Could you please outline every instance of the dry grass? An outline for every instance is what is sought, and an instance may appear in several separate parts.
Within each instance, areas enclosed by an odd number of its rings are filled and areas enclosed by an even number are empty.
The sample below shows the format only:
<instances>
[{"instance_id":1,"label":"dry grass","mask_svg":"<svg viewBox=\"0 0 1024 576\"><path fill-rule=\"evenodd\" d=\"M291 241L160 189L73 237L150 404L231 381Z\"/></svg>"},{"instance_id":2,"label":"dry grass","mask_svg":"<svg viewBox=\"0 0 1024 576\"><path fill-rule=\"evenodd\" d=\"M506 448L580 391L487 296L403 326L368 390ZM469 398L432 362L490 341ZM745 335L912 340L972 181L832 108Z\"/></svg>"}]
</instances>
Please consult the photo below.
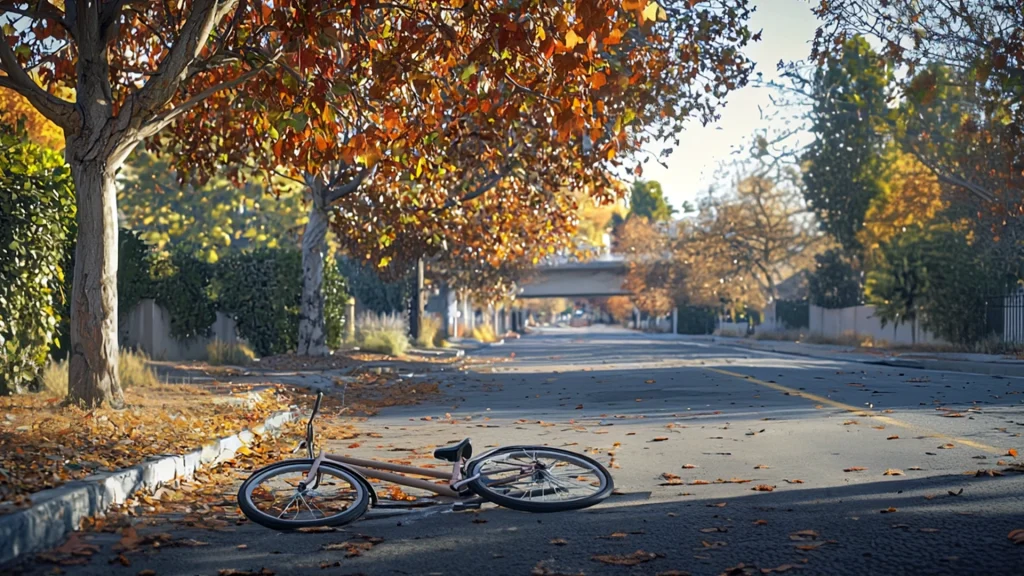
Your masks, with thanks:
<instances>
[{"instance_id":1,"label":"dry grass","mask_svg":"<svg viewBox=\"0 0 1024 576\"><path fill-rule=\"evenodd\" d=\"M842 334L838 337L832 337L819 334L809 334L802 338L800 342L811 344L817 344L834 345L869 348L887 347L888 343L883 340L874 340L871 336L847 331Z\"/></svg>"},{"instance_id":2,"label":"dry grass","mask_svg":"<svg viewBox=\"0 0 1024 576\"><path fill-rule=\"evenodd\" d=\"M442 322L437 316L427 314L423 316L422 320L420 337L416 341L416 345L423 348L428 348L443 347Z\"/></svg>"},{"instance_id":3,"label":"dry grass","mask_svg":"<svg viewBox=\"0 0 1024 576\"><path fill-rule=\"evenodd\" d=\"M719 328L714 331L713 335L715 336L735 338L741 338L746 337L746 332L740 330L729 328Z\"/></svg>"},{"instance_id":4,"label":"dry grass","mask_svg":"<svg viewBox=\"0 0 1024 576\"><path fill-rule=\"evenodd\" d=\"M358 345L363 351L375 352L392 356L399 356L405 353L410 346L408 325L404 316L397 314L375 314L365 313L359 317L356 327Z\"/></svg>"},{"instance_id":5,"label":"dry grass","mask_svg":"<svg viewBox=\"0 0 1024 576\"><path fill-rule=\"evenodd\" d=\"M803 331L799 330L765 331L759 331L754 332L753 338L754 340L763 341L786 341L795 342L805 338Z\"/></svg>"},{"instance_id":6,"label":"dry grass","mask_svg":"<svg viewBox=\"0 0 1024 576\"><path fill-rule=\"evenodd\" d=\"M244 366L250 364L255 358L255 353L246 345L238 342L230 343L216 340L207 345L207 362L212 365L217 366Z\"/></svg>"},{"instance_id":7,"label":"dry grass","mask_svg":"<svg viewBox=\"0 0 1024 576\"><path fill-rule=\"evenodd\" d=\"M490 343L497 342L499 339L493 329L493 327L488 324L484 324L473 328L472 337L477 340L486 343Z\"/></svg>"},{"instance_id":8,"label":"dry grass","mask_svg":"<svg viewBox=\"0 0 1024 576\"><path fill-rule=\"evenodd\" d=\"M150 358L144 352L138 351L120 350L118 366L119 378L123 389L153 387L160 384L157 374L149 365ZM59 397L65 397L68 392L68 364L66 360L59 362L50 361L44 368L42 374L42 381L44 389Z\"/></svg>"}]
</instances>

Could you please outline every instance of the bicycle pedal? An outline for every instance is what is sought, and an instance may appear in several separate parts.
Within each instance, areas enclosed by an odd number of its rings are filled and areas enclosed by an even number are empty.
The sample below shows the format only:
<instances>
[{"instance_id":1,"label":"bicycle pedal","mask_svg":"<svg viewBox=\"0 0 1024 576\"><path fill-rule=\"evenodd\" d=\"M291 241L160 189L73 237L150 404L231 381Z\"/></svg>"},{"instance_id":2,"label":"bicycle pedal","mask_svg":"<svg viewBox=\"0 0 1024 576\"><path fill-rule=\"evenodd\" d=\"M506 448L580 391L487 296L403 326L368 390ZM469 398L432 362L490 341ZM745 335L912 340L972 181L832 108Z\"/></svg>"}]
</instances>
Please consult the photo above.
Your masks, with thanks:
<instances>
[{"instance_id":1,"label":"bicycle pedal","mask_svg":"<svg viewBox=\"0 0 1024 576\"><path fill-rule=\"evenodd\" d=\"M462 501L460 502L456 502L453 506L453 511L457 511L474 510L481 508L482 502L480 501Z\"/></svg>"}]
</instances>

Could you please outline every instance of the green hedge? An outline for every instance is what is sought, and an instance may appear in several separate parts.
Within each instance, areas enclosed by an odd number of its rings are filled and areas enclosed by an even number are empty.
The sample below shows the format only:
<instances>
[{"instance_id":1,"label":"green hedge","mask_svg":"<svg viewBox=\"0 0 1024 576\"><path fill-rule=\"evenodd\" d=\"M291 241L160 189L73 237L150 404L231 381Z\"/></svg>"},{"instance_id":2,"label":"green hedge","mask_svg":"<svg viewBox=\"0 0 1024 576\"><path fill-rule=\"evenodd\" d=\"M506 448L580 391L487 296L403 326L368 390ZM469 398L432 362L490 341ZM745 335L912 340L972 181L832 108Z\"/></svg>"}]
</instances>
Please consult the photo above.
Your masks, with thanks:
<instances>
[{"instance_id":1,"label":"green hedge","mask_svg":"<svg viewBox=\"0 0 1024 576\"><path fill-rule=\"evenodd\" d=\"M231 254L219 261L214 274L216 301L219 309L234 319L240 336L246 339L260 356L282 354L296 349L302 282L301 254L297 250L260 248L252 251Z\"/></svg>"},{"instance_id":2,"label":"green hedge","mask_svg":"<svg viewBox=\"0 0 1024 576\"><path fill-rule=\"evenodd\" d=\"M216 320L216 305L210 295L213 267L196 256L197 252L186 246L175 246L167 257L153 263L153 298L168 311L170 318L170 334L181 341L209 335L211 327Z\"/></svg>"},{"instance_id":3,"label":"green hedge","mask_svg":"<svg viewBox=\"0 0 1024 576\"><path fill-rule=\"evenodd\" d=\"M72 178L60 154L27 142L8 127L0 127L0 394L18 391L37 381L51 345L56 341L61 309L70 294L64 292L65 278L71 275L71 269L64 269L66 246L72 233L75 214Z\"/></svg>"}]
</instances>

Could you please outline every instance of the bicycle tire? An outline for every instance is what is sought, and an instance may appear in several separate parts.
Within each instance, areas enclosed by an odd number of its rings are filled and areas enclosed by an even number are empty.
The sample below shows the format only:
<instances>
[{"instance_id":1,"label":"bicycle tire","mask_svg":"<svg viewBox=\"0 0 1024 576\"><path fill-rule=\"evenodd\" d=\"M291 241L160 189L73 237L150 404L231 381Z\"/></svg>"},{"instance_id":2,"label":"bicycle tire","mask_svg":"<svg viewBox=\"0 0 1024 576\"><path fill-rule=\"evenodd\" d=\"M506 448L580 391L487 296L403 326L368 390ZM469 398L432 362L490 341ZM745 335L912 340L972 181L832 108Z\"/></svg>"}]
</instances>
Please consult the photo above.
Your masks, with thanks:
<instances>
[{"instance_id":1,"label":"bicycle tire","mask_svg":"<svg viewBox=\"0 0 1024 576\"><path fill-rule=\"evenodd\" d=\"M472 477L481 474L483 466L488 462L501 455L518 453L549 454L585 463L602 482L596 492L588 496L574 500L546 502L524 500L496 492L485 483L483 475L466 485L475 493L482 498L503 507L533 513L547 513L573 510L585 508L598 504L610 496L614 489L614 481L609 471L598 462L584 455L561 449L536 446L515 446L498 449L471 462L468 476Z\"/></svg>"},{"instance_id":2,"label":"bicycle tire","mask_svg":"<svg viewBox=\"0 0 1024 576\"><path fill-rule=\"evenodd\" d=\"M296 459L278 462L257 470L240 486L237 497L239 508L249 520L268 528L280 531L289 531L301 528L324 526L332 527L344 525L356 520L364 514L370 504L371 498L361 479L354 472L328 462L321 462L318 470L330 475L344 479L355 490L356 498L346 510L335 515L307 520L290 520L271 516L261 511L252 501L252 492L260 482L273 477L275 474L289 471L302 472L303 468L308 471L314 460L310 459Z\"/></svg>"}]
</instances>

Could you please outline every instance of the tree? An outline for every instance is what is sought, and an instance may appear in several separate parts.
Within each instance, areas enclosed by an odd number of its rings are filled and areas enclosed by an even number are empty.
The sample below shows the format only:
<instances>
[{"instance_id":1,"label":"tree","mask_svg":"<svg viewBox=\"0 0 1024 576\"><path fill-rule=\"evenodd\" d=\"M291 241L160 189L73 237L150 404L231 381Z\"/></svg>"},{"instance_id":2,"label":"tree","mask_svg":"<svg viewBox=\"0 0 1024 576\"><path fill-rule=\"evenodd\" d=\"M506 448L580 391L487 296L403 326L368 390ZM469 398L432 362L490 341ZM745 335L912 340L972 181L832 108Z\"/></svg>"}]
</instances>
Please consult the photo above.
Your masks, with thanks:
<instances>
[{"instance_id":1,"label":"tree","mask_svg":"<svg viewBox=\"0 0 1024 576\"><path fill-rule=\"evenodd\" d=\"M926 230L918 225L907 229L880 247L873 269L868 273L865 291L869 303L875 304L875 314L881 321L883 328L888 323L893 323L895 327L908 322L912 323L912 340L916 342L917 320L927 300L928 288L928 260L925 252L928 240Z\"/></svg>"},{"instance_id":2,"label":"tree","mask_svg":"<svg viewBox=\"0 0 1024 576\"><path fill-rule=\"evenodd\" d=\"M863 290L860 273L844 252L836 249L830 249L821 254L815 256L815 268L808 281L808 286L811 302L818 306L826 308L843 308L861 305Z\"/></svg>"},{"instance_id":3,"label":"tree","mask_svg":"<svg viewBox=\"0 0 1024 576\"><path fill-rule=\"evenodd\" d=\"M390 168L417 173L419 205L445 205L424 200L449 193L431 179L449 172L442 150L459 138L480 130L495 143L507 141L506 125L524 110L544 129L602 159L635 150L648 138L671 138L691 113L711 121L721 96L745 82L751 66L740 50L754 37L744 25L750 11L747 0L635 2L592 0L577 5L571 19L562 7L538 0L516 3L487 0L465 10L443 4L355 3L336 0L265 2L198 0L173 4L85 0L60 4L0 1L0 13L19 22L3 27L9 42L0 42L0 86L16 90L65 132L68 160L77 187L79 238L72 309L72 350L69 398L88 405L123 404L116 374L115 293L115 174L134 147L170 126L181 166L210 175L220 164L275 170L279 165L306 176L320 217L307 224L302 309L312 352L322 351L322 261L327 209L371 178L387 181ZM495 155L495 167L483 180L469 179L454 192L468 198L504 173L505 159ZM689 79L706 70L705 91L691 89ZM55 95L58 87L74 87L75 103ZM404 206L415 203L405 192L398 192ZM37 67L39 83L27 73ZM461 121L469 113L477 122Z\"/></svg>"},{"instance_id":4,"label":"tree","mask_svg":"<svg viewBox=\"0 0 1024 576\"><path fill-rule=\"evenodd\" d=\"M654 316L662 316L669 313L675 305L683 280L680 269L670 256L670 240L667 231L649 222L645 217L637 216L628 219L622 226L619 237L619 249L625 257L628 267L626 279L622 287L632 293L631 300L641 312Z\"/></svg>"},{"instance_id":5,"label":"tree","mask_svg":"<svg viewBox=\"0 0 1024 576\"><path fill-rule=\"evenodd\" d=\"M26 99L15 91L0 87L0 124L11 126L17 126L21 123L21 131L33 142L52 150L61 150L64 146L64 138L59 128L36 110Z\"/></svg>"},{"instance_id":6,"label":"tree","mask_svg":"<svg viewBox=\"0 0 1024 576\"><path fill-rule=\"evenodd\" d=\"M671 220L676 211L666 200L660 183L653 181L637 180L632 184L630 199L630 215L643 217L652 222L666 222Z\"/></svg>"},{"instance_id":7,"label":"tree","mask_svg":"<svg viewBox=\"0 0 1024 576\"><path fill-rule=\"evenodd\" d=\"M4 39L0 44L0 88L13 90L27 99L37 111L64 131L65 154L75 185L78 231L70 322L69 400L88 406L124 406L117 374L116 300L117 234L115 175L133 148L199 105L233 94L244 84L269 70L288 45L281 39L313 22L296 16L296 11L307 13L303 2L247 3L200 0L178 4L80 0L63 3L0 1ZM60 96L73 88L74 96L70 100ZM270 18L276 19L274 30L267 28ZM315 39L306 46L320 46Z\"/></svg>"},{"instance_id":8,"label":"tree","mask_svg":"<svg viewBox=\"0 0 1024 576\"><path fill-rule=\"evenodd\" d=\"M964 134L978 153L974 158L983 166L992 152L1005 161L997 179L986 169L975 169L959 154L952 157L946 154L929 157L916 147L914 153L933 170L944 183L957 187L984 201L993 201L999 189L1021 190L1019 176L1024 163L1024 95L1021 89L1021 71L1024 66L1024 4L1002 0L974 0L970 2L862 0L837 0L823 3L815 9L822 22L815 40L814 53L821 63L851 36L862 34L876 38L888 59L907 70L899 82L904 95L926 102L949 103L936 94L951 87L962 91L967 118ZM926 126L919 134L926 143L939 126ZM948 74L927 73L937 65L947 67Z\"/></svg>"},{"instance_id":9,"label":"tree","mask_svg":"<svg viewBox=\"0 0 1024 576\"><path fill-rule=\"evenodd\" d=\"M817 217L822 229L832 236L851 254L858 254L861 248L857 236L871 203L881 192L879 179L884 166L882 159L885 143L882 124L887 115L887 90L892 74L889 65L874 52L863 37L852 37L844 43L840 54L825 60L809 82L811 102L811 130L815 138L804 153L804 196ZM808 82L796 75L789 75L796 84L802 85Z\"/></svg>"},{"instance_id":10,"label":"tree","mask_svg":"<svg viewBox=\"0 0 1024 576\"><path fill-rule=\"evenodd\" d=\"M887 154L885 173L881 174L879 194L872 201L865 215L863 227L858 234L858 242L869 255L908 226L928 224L938 217L948 204L944 199L939 181L935 174L912 155L892 146Z\"/></svg>"},{"instance_id":11,"label":"tree","mask_svg":"<svg viewBox=\"0 0 1024 576\"><path fill-rule=\"evenodd\" d=\"M191 182L181 183L168 156L141 151L128 160L124 170L118 177L118 203L122 224L141 234L143 239L156 250L164 250L170 244L187 243L205 262L214 263L228 250L262 247L273 248L280 246L297 247L306 217L301 185L278 176L273 183L273 194L251 178L241 182L229 180L221 173L200 184Z\"/></svg>"}]
</instances>

